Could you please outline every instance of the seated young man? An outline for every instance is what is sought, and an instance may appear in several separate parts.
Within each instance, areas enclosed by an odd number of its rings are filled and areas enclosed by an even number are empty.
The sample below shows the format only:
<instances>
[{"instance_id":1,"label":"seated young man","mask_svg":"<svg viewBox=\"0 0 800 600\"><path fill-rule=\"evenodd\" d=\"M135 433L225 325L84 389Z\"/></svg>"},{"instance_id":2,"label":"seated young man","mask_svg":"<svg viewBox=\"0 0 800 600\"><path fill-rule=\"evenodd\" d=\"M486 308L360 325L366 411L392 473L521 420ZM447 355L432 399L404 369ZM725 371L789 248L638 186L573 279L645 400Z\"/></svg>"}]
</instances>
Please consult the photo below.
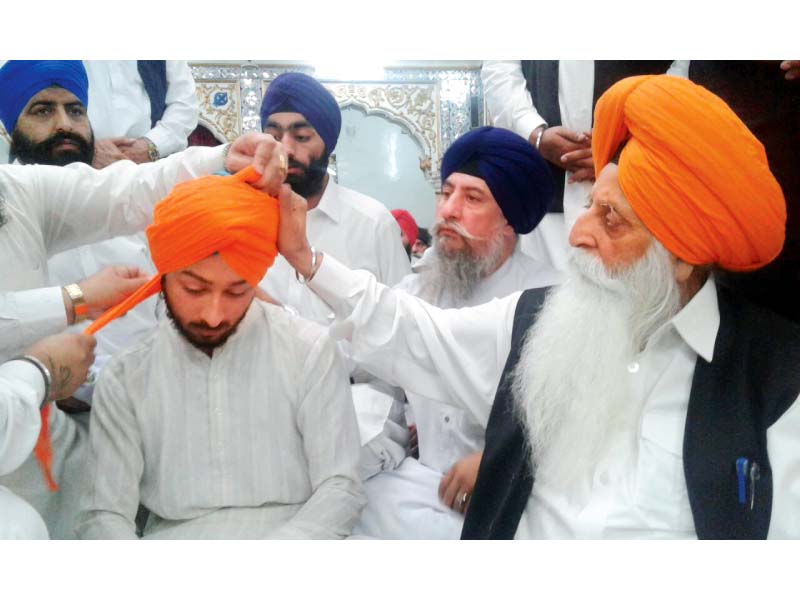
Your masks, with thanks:
<instances>
[{"instance_id":1,"label":"seated young man","mask_svg":"<svg viewBox=\"0 0 800 600\"><path fill-rule=\"evenodd\" d=\"M177 186L155 209L153 224L147 231L152 257L160 272L129 299L95 322L97 328L148 296L162 290L170 318L141 343L115 356L104 370L96 388L90 432L89 484L78 520L78 535L83 538L135 538L137 510L140 502L150 513L142 534L146 538L340 538L349 535L364 503L358 472L359 438L347 375L335 346L323 328L273 305L254 300L256 286L276 256L278 202L245 183L259 177L251 168L234 177L212 176Z\"/></svg>"}]
</instances>

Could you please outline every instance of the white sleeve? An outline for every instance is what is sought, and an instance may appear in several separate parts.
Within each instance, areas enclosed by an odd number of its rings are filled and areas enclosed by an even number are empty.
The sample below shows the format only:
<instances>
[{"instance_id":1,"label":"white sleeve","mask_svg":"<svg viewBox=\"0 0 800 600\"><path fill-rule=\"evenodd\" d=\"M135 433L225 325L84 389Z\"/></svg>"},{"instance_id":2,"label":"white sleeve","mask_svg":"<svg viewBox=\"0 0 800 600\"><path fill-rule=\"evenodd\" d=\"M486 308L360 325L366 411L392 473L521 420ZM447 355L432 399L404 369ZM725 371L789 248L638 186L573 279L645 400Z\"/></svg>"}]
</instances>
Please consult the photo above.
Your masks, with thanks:
<instances>
[{"instance_id":1,"label":"white sleeve","mask_svg":"<svg viewBox=\"0 0 800 600\"><path fill-rule=\"evenodd\" d=\"M539 127L546 124L535 108L522 73L520 61L483 61L481 72L481 77L488 111L491 117L491 125L511 130L528 140L532 132Z\"/></svg>"},{"instance_id":2,"label":"white sleeve","mask_svg":"<svg viewBox=\"0 0 800 600\"><path fill-rule=\"evenodd\" d=\"M379 224L376 236L377 246L377 258L379 265L379 276L380 282L388 286L394 286L410 273L410 261L402 245L400 227L388 211L386 217Z\"/></svg>"},{"instance_id":3,"label":"white sleeve","mask_svg":"<svg viewBox=\"0 0 800 600\"><path fill-rule=\"evenodd\" d=\"M68 325L61 287L49 287L13 292L0 292L0 357L10 357L42 338L62 331Z\"/></svg>"},{"instance_id":4,"label":"white sleeve","mask_svg":"<svg viewBox=\"0 0 800 600\"><path fill-rule=\"evenodd\" d=\"M186 61L166 61L167 92L166 97L166 108L162 117L146 135L156 146L161 157L167 156L179 151L186 149L188 143L187 139L197 126L198 122L199 106L196 94L196 86L189 66Z\"/></svg>"},{"instance_id":5,"label":"white sleeve","mask_svg":"<svg viewBox=\"0 0 800 600\"><path fill-rule=\"evenodd\" d=\"M0 365L0 476L13 472L29 457L38 438L41 425L40 405L44 397L45 385L43 376L35 366L25 361L10 361Z\"/></svg>"},{"instance_id":6,"label":"white sleeve","mask_svg":"<svg viewBox=\"0 0 800 600\"><path fill-rule=\"evenodd\" d=\"M89 434L88 462L86 487L77 519L76 531L80 539L137 539L135 532L135 519L140 499L140 482L144 469L144 459L141 438L131 402L123 385L111 367L103 371L94 394Z\"/></svg>"},{"instance_id":7,"label":"white sleeve","mask_svg":"<svg viewBox=\"0 0 800 600\"><path fill-rule=\"evenodd\" d=\"M432 306L409 294L378 283L373 275L363 270L350 270L327 254L309 286L336 312L337 320L329 330L334 337L351 340L351 357L362 367L388 383L427 397L444 398L474 415L479 423L486 425L501 374L508 356L515 308L521 292L475 307L445 310Z\"/></svg>"},{"instance_id":8,"label":"white sleeve","mask_svg":"<svg viewBox=\"0 0 800 600\"><path fill-rule=\"evenodd\" d=\"M76 163L65 167L37 166L9 166L0 170L0 186L21 205L26 205L26 212L33 212L43 237L48 256L73 247L142 230L152 221L153 206L171 191L176 183L222 170L224 146L213 148L191 148L156 162L137 165L130 161L119 161L101 170L94 169L88 165Z\"/></svg>"},{"instance_id":9,"label":"white sleeve","mask_svg":"<svg viewBox=\"0 0 800 600\"><path fill-rule=\"evenodd\" d=\"M312 491L311 496L294 516L269 537L277 539L340 539L350 535L366 501L357 468L360 448L359 436L347 372L335 344L327 334L322 334L314 345L304 366L300 403L297 413L297 427L302 437Z\"/></svg>"},{"instance_id":10,"label":"white sleeve","mask_svg":"<svg viewBox=\"0 0 800 600\"><path fill-rule=\"evenodd\" d=\"M800 539L800 397L794 403L767 431L767 447L772 474L773 489L772 494L772 510L768 538L773 539Z\"/></svg>"}]
</instances>

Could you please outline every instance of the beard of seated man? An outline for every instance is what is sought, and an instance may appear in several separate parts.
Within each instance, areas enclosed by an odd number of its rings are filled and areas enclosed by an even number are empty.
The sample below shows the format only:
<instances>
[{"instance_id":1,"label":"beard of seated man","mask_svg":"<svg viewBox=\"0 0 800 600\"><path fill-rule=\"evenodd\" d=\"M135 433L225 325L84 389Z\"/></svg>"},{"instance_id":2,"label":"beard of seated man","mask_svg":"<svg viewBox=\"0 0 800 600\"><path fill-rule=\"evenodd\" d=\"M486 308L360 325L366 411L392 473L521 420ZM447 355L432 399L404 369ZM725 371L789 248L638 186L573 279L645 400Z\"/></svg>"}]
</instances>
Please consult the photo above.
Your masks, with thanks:
<instances>
[{"instance_id":1,"label":"beard of seated man","mask_svg":"<svg viewBox=\"0 0 800 600\"><path fill-rule=\"evenodd\" d=\"M656 330L674 316L682 306L680 286L675 279L672 257L654 238L644 256L634 264L616 272L608 273L600 260L578 248L571 249L567 280L548 294L537 321L528 333L514 377L513 392L518 416L525 425L537 477L560 489L590 485L595 469L615 445L622 443L632 447L643 407L629 387L628 368Z\"/></svg>"},{"instance_id":2,"label":"beard of seated man","mask_svg":"<svg viewBox=\"0 0 800 600\"><path fill-rule=\"evenodd\" d=\"M297 174L293 173L289 173L286 178L286 183L288 183L294 192L303 197L308 198L319 193L322 189L329 161L327 154L314 159L307 165L300 162L291 157L288 162L288 169L299 169L301 172Z\"/></svg>"},{"instance_id":3,"label":"beard of seated man","mask_svg":"<svg viewBox=\"0 0 800 600\"><path fill-rule=\"evenodd\" d=\"M210 327L204 320L189 321L178 318L166 290L165 277L162 277L162 290L161 294L165 302L167 316L181 335L194 347L210 356L216 348L221 347L235 332L249 309L249 305L236 322L232 324L228 321L224 321L215 327ZM208 337L215 334L215 337Z\"/></svg>"},{"instance_id":4,"label":"beard of seated man","mask_svg":"<svg viewBox=\"0 0 800 600\"><path fill-rule=\"evenodd\" d=\"M65 166L72 163L79 162L91 165L95 153L93 133L88 140L76 134L68 132L59 132L37 143L16 128L12 134L12 141L9 153L23 164L37 164L55 166ZM56 149L65 142L71 142L75 147L71 149Z\"/></svg>"},{"instance_id":5,"label":"beard of seated man","mask_svg":"<svg viewBox=\"0 0 800 600\"><path fill-rule=\"evenodd\" d=\"M454 221L437 221L431 230L432 244L429 268L420 271L420 297L432 304L439 304L445 294L457 307L470 297L479 283L497 270L505 248L505 241L501 228L490 238L480 238L472 235L461 225ZM448 249L440 243L439 233L442 228L447 228L462 237L464 242L461 248Z\"/></svg>"}]
</instances>

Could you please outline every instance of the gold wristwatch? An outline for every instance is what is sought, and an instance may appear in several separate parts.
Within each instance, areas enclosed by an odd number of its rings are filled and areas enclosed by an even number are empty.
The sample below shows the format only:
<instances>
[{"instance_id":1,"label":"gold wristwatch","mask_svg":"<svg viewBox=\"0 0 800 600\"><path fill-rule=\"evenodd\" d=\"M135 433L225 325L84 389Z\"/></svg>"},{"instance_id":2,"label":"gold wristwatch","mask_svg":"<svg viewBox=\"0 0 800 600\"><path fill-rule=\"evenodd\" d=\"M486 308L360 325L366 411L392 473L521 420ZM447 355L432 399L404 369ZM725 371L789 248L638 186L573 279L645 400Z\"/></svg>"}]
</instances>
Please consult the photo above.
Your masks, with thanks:
<instances>
[{"instance_id":1,"label":"gold wristwatch","mask_svg":"<svg viewBox=\"0 0 800 600\"><path fill-rule=\"evenodd\" d=\"M71 300L73 311L73 323L77 323L86 319L88 314L88 305L87 305L82 291L78 284L69 284L63 287L63 288Z\"/></svg>"},{"instance_id":2,"label":"gold wristwatch","mask_svg":"<svg viewBox=\"0 0 800 600\"><path fill-rule=\"evenodd\" d=\"M160 156L159 152L156 146L150 139L145 136L144 135L141 139L145 141L147 145L148 158L152 162L159 160Z\"/></svg>"}]
</instances>

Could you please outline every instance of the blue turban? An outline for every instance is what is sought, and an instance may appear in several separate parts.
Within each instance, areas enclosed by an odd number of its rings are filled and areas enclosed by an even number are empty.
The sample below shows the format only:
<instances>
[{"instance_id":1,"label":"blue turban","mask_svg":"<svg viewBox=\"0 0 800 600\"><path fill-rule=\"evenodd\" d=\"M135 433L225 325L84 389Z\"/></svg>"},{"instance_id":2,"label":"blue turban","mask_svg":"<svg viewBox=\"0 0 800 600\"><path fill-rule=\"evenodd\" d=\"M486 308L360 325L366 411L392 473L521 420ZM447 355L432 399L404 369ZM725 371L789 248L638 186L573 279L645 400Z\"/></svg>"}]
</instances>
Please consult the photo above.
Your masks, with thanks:
<instances>
[{"instance_id":1,"label":"blue turban","mask_svg":"<svg viewBox=\"0 0 800 600\"><path fill-rule=\"evenodd\" d=\"M0 119L8 132L13 132L20 114L32 97L45 88L55 85L64 88L76 96L88 108L88 79L82 61L18 60L9 60L0 69Z\"/></svg>"},{"instance_id":2,"label":"blue turban","mask_svg":"<svg viewBox=\"0 0 800 600\"><path fill-rule=\"evenodd\" d=\"M544 216L554 196L555 187L548 165L538 152L527 140L508 130L491 127L481 127L462 135L448 148L442 160L441 171L442 183L455 171L478 177L484 180L509 223L518 234L525 234L533 230Z\"/></svg>"},{"instance_id":3,"label":"blue turban","mask_svg":"<svg viewBox=\"0 0 800 600\"><path fill-rule=\"evenodd\" d=\"M341 127L341 112L337 103L332 94L315 79L302 73L291 72L278 75L268 87L262 101L260 116L263 131L269 115L280 112L296 112L302 114L324 141L326 154L330 155L336 146Z\"/></svg>"}]
</instances>

